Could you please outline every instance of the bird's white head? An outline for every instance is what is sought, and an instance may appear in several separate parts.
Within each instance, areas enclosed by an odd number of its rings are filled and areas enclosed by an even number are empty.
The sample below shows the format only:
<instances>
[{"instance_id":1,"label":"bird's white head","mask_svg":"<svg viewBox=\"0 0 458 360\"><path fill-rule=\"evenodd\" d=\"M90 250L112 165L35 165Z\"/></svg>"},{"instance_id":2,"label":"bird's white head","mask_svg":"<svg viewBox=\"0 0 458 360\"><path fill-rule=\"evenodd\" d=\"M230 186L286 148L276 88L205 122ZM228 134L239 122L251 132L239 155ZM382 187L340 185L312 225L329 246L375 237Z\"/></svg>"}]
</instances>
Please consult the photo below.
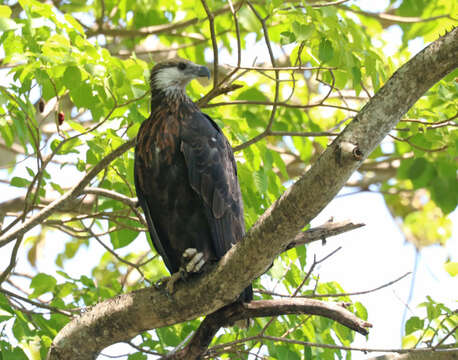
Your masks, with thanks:
<instances>
[{"instance_id":1,"label":"bird's white head","mask_svg":"<svg viewBox=\"0 0 458 360\"><path fill-rule=\"evenodd\" d=\"M152 92L163 92L167 95L180 94L184 93L186 85L193 79L200 77L210 77L210 72L207 67L198 65L183 59L177 58L174 59L163 61L156 64L151 71L150 80L150 84Z\"/></svg>"}]
</instances>

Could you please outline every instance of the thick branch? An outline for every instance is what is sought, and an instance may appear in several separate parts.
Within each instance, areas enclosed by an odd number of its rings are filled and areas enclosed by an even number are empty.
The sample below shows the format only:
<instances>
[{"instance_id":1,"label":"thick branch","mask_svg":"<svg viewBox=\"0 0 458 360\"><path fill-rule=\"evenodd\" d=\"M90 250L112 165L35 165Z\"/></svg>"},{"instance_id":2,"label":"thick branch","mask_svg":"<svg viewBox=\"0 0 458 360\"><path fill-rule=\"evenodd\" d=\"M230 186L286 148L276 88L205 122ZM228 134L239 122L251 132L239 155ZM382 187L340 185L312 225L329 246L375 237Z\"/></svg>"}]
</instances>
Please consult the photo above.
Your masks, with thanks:
<instances>
[{"instance_id":1,"label":"thick branch","mask_svg":"<svg viewBox=\"0 0 458 360\"><path fill-rule=\"evenodd\" d=\"M254 301L248 304L241 304L237 303L223 308L205 318L189 343L181 350L166 357L168 360L191 360L198 359L207 349L213 337L220 328L233 324L237 320L260 317L286 315L287 314L304 314L324 316L352 329L364 335L367 335L370 324L358 318L352 313L339 305L332 303L308 299L290 298L292 299Z\"/></svg>"},{"instance_id":2,"label":"thick branch","mask_svg":"<svg viewBox=\"0 0 458 360\"><path fill-rule=\"evenodd\" d=\"M458 67L458 27L426 48L398 70L327 149L305 175L285 192L260 218L241 242L231 248L214 269L198 278L177 284L172 298L153 288L142 289L107 300L95 306L65 326L55 338L48 356L49 360L64 359L85 360L93 358L105 347L116 342L128 340L142 331L173 324L211 313L234 301L246 286L267 270L276 256L293 240L297 233L327 205L344 185L350 176L369 155L421 95L448 73Z\"/></svg>"}]
</instances>

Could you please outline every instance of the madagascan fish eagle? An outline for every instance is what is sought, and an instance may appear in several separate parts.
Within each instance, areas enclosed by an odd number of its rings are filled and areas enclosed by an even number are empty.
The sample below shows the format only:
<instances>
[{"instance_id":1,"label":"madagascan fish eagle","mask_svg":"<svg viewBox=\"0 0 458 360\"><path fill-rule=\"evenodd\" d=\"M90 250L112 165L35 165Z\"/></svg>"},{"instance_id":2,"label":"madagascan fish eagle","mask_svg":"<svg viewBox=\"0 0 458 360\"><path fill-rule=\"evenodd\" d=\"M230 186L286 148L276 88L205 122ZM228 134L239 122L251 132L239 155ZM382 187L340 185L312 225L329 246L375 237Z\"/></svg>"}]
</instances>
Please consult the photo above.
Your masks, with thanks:
<instances>
[{"instance_id":1,"label":"madagascan fish eagle","mask_svg":"<svg viewBox=\"0 0 458 360\"><path fill-rule=\"evenodd\" d=\"M134 173L136 190L139 202L144 211L153 245L164 261L171 274L198 273L205 269L205 264L218 261L235 243L241 240L245 233L242 198L237 177L236 164L230 144L217 124L207 115L201 112L195 103L186 95L185 88L189 81L198 77L211 77L208 68L182 59L174 59L161 62L155 65L150 74L151 97L151 113L148 119L143 122L138 132L135 153ZM248 286L240 296L240 300L247 302L252 299L252 287Z\"/></svg>"}]
</instances>

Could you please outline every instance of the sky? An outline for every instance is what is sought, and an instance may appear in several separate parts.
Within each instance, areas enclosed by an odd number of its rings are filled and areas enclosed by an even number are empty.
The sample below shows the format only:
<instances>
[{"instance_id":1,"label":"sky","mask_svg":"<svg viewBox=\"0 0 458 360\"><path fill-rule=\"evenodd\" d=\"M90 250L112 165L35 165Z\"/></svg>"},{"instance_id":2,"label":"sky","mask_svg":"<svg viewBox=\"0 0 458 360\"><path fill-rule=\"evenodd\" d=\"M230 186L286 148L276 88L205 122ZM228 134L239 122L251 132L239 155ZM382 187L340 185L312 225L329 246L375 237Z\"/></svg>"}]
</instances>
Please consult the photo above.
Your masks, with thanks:
<instances>
[{"instance_id":1,"label":"sky","mask_svg":"<svg viewBox=\"0 0 458 360\"><path fill-rule=\"evenodd\" d=\"M349 189L344 189L312 222L312 227L320 225L332 217L337 221L349 219L355 222L366 223L365 227L328 239L325 246L318 242L309 245L307 251L309 258L308 264L311 264L313 255L322 258L341 245L342 249L317 267L315 275L319 274L321 282L337 281L349 292L368 290L387 283L414 269L416 249L405 240L397 225L393 220L380 194L366 192L348 196ZM458 210L449 215L454 225L453 236L445 246L432 246L422 250L418 260L414 290L407 317L413 315L424 316L422 310L417 307L429 294L437 301L453 307L458 296L458 279L452 278L445 272L443 265L448 257L457 262L458 246ZM373 327L367 340L364 336L356 334L353 346L380 348L401 348L401 322L412 279L412 275L391 286L367 295L355 296L352 300L362 302L366 307ZM74 277L82 275L90 275L90 271L104 252L103 247L93 243L87 248L81 249L73 260L66 262L66 271ZM56 254L62 251L64 245L57 236L47 242L38 263L40 271L50 274L55 274L56 268L54 264ZM387 35L390 44L385 50L387 54L394 53L398 46L401 33L399 27L394 26L389 29ZM21 195L21 190L8 187L4 184L0 184L0 190L2 201ZM25 260L26 252L21 249L16 270L21 273L33 271ZM115 345L102 352L111 355L130 352L130 348L123 345ZM137 251L149 249L145 236L140 236L131 246ZM11 246L0 250L0 264L8 264ZM252 57L267 58L264 47L252 46ZM424 45L420 42L413 42L410 46L411 53L415 55ZM72 183L76 180L73 173L62 173L62 181ZM352 359L357 360L366 359L375 355L354 352ZM221 54L222 62L233 63L233 59L227 54ZM360 1L374 11L373 1ZM5 170L0 170L0 177L5 178ZM384 5L385 1L381 1L377 4ZM98 359L108 359L101 355Z\"/></svg>"},{"instance_id":2,"label":"sky","mask_svg":"<svg viewBox=\"0 0 458 360\"><path fill-rule=\"evenodd\" d=\"M381 195L367 192L349 196L342 196L344 190L333 200L311 224L315 226L327 221L330 217L334 217L336 221L348 219L366 224L364 227L329 239L324 247L319 243L310 244L307 250L309 255L316 254L317 258L321 258L339 246L343 246L341 250L318 267L317 272L320 276L320 281L336 281L342 285L347 293L372 289L392 281L406 273L413 271L416 254L416 250L411 244L406 242L401 232L388 211ZM397 283L381 290L365 295L352 297L353 301L360 301L366 306L369 316L368 321L373 324L368 340L362 335L356 334L353 346L377 348L401 348L401 321L412 279L412 274ZM444 270L443 265L449 256L457 260L458 248L457 234L458 212L456 211L450 215L454 225L453 238L448 241L445 247L433 246L422 249L416 275L414 291L407 318L413 315L424 316L424 312L416 306L426 300L426 295L453 308L458 295L458 282ZM370 355L354 352L353 360L367 359Z\"/></svg>"}]
</instances>

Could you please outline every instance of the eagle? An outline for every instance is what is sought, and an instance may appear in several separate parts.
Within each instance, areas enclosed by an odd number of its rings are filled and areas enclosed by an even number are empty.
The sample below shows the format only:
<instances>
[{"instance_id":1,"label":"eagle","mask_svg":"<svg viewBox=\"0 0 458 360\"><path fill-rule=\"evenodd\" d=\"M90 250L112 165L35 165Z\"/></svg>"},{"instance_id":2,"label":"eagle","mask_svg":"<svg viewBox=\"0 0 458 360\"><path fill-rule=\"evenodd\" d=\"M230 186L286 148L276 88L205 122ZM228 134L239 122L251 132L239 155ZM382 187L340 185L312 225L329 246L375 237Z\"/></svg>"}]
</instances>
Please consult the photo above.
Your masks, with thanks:
<instances>
[{"instance_id":1,"label":"eagle","mask_svg":"<svg viewBox=\"0 0 458 360\"><path fill-rule=\"evenodd\" d=\"M216 263L232 246L243 238L245 231L242 197L237 176L237 168L231 146L220 128L210 116L202 112L185 92L186 85L193 79L200 77L210 77L210 72L207 67L198 65L183 59L172 59L155 64L150 75L151 101L151 114L141 125L136 139L134 173L136 191L139 203L144 212L153 246L160 255L172 276L167 285L168 292L173 292L173 284L176 280L204 271L208 264ZM250 302L253 296L251 284L239 297L239 301Z\"/></svg>"}]
</instances>

